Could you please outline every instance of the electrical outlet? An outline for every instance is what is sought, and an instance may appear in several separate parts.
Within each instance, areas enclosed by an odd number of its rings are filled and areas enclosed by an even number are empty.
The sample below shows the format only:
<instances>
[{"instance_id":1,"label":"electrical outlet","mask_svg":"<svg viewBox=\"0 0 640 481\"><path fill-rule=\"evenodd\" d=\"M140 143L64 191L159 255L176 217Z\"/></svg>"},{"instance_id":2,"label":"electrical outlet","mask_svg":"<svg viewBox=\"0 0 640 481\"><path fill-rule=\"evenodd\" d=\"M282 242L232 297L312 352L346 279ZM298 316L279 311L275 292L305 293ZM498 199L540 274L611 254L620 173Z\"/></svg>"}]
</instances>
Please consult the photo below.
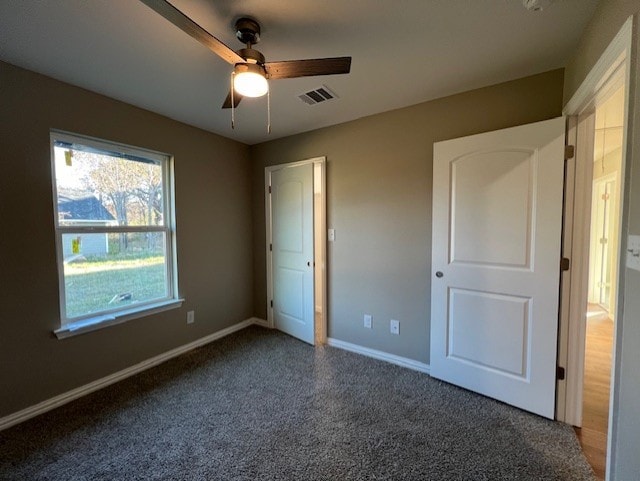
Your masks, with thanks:
<instances>
[{"instance_id":1,"label":"electrical outlet","mask_svg":"<svg viewBox=\"0 0 640 481\"><path fill-rule=\"evenodd\" d=\"M193 309L192 311L187 311L187 324L191 324L195 322L194 313Z\"/></svg>"},{"instance_id":2,"label":"electrical outlet","mask_svg":"<svg viewBox=\"0 0 640 481\"><path fill-rule=\"evenodd\" d=\"M372 316L367 314L365 314L364 317L364 327L367 328L371 329L372 327Z\"/></svg>"},{"instance_id":3,"label":"electrical outlet","mask_svg":"<svg viewBox=\"0 0 640 481\"><path fill-rule=\"evenodd\" d=\"M400 324L398 320L392 320L394 319L390 320L390 331L392 334L399 335L400 333Z\"/></svg>"}]
</instances>

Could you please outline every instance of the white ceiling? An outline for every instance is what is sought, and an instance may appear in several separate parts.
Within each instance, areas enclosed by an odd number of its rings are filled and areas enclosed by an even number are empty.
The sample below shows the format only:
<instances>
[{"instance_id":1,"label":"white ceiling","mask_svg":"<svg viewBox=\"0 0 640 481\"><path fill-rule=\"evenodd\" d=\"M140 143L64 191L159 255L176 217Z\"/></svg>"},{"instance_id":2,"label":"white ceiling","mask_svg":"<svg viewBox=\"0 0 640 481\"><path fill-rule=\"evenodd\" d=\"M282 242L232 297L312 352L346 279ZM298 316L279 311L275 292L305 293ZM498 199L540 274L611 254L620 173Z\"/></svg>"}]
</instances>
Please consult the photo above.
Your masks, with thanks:
<instances>
[{"instance_id":1,"label":"white ceiling","mask_svg":"<svg viewBox=\"0 0 640 481\"><path fill-rule=\"evenodd\" d=\"M598 0L557 0L540 12L528 12L518 0L173 0L173 4L231 48L242 48L232 30L236 19L244 14L260 20L263 38L257 47L269 61L352 55L352 74L309 78L275 80L271 82L272 134L266 134L266 98L244 100L236 112L236 130L230 129L230 111L220 109L228 91L231 66L137 0L1 0L0 5L0 59L248 144L298 133L565 66ZM309 107L296 96L324 83L341 98Z\"/></svg>"}]
</instances>

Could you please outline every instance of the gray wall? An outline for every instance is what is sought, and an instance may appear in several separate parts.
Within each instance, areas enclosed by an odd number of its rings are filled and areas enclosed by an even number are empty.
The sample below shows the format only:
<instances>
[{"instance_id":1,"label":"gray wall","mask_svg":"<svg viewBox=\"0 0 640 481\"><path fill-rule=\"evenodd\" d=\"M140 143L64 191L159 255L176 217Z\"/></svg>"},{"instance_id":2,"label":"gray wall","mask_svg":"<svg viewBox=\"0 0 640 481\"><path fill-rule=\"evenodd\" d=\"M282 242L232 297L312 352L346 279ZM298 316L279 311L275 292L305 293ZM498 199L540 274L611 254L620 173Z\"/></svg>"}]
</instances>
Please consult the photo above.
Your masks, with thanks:
<instances>
[{"instance_id":1,"label":"gray wall","mask_svg":"<svg viewBox=\"0 0 640 481\"><path fill-rule=\"evenodd\" d=\"M0 417L7 415L249 318L253 313L253 283L250 166L247 146L128 105L0 62L0 289ZM180 293L187 301L182 308L67 339L58 341L51 332L59 326L58 283L55 251L49 134L51 128L64 130L173 154L175 158L178 263ZM195 309L196 324L186 326L186 310Z\"/></svg>"},{"instance_id":2,"label":"gray wall","mask_svg":"<svg viewBox=\"0 0 640 481\"><path fill-rule=\"evenodd\" d=\"M328 244L328 302L329 336L338 339L423 362L429 363L432 152L434 142L556 117L561 114L563 77L562 69L526 78L464 93L322 129L252 146L250 151L253 164L254 278L254 309L257 316L266 318L264 166L327 155L328 226L336 230L336 241ZM401 335L396 337L388 332L390 318L401 320ZM369 330L362 327L364 313L372 314L374 328Z\"/></svg>"},{"instance_id":3,"label":"gray wall","mask_svg":"<svg viewBox=\"0 0 640 481\"><path fill-rule=\"evenodd\" d=\"M615 320L622 327L621 334L617 339L616 374L614 392L613 450L612 479L622 481L638 479L640 471L640 459L638 447L640 430L640 272L624 268L622 275L623 314ZM574 57L567 67L565 87L565 103L569 100L628 17L640 11L640 1L605 0L600 3L581 40ZM631 97L628 151L626 175L627 181L625 196L626 205L623 220L623 247L627 234L640 235L640 134L637 127L640 123L640 69L639 15L634 17L634 32L632 60L632 80L628 90Z\"/></svg>"}]
</instances>

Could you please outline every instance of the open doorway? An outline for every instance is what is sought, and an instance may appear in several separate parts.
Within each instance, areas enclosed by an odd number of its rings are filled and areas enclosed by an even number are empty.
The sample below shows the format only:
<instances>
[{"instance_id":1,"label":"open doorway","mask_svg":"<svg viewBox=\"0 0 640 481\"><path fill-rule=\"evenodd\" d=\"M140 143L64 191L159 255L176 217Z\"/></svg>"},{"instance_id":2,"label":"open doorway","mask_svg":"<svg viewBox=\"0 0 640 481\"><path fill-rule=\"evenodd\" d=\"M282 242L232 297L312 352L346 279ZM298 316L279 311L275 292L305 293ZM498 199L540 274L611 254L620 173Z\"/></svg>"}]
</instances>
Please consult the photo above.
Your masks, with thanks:
<instances>
[{"instance_id":1,"label":"open doorway","mask_svg":"<svg viewBox=\"0 0 640 481\"><path fill-rule=\"evenodd\" d=\"M622 157L624 117L624 87L619 87L615 92L595 106L591 215L589 253L588 302L585 319L585 354L582 405L582 424L577 433L586 455L599 479L605 479L610 390L617 292L617 269L620 252L619 232L621 216L620 180L622 176Z\"/></svg>"},{"instance_id":2,"label":"open doorway","mask_svg":"<svg viewBox=\"0 0 640 481\"><path fill-rule=\"evenodd\" d=\"M620 368L620 354L617 348L622 338L624 318L619 284L623 273L620 267L625 256L626 239L623 235L629 223L624 214L628 194L627 131L628 127L633 19L629 17L566 105L563 111L567 117L567 142L568 146L565 167L565 207L562 256L564 265L562 275L559 350L559 374L556 419L574 425L584 451L599 479L609 479L616 456L617 425L612 421L619 396L619 385L616 381L616 374Z\"/></svg>"}]
</instances>

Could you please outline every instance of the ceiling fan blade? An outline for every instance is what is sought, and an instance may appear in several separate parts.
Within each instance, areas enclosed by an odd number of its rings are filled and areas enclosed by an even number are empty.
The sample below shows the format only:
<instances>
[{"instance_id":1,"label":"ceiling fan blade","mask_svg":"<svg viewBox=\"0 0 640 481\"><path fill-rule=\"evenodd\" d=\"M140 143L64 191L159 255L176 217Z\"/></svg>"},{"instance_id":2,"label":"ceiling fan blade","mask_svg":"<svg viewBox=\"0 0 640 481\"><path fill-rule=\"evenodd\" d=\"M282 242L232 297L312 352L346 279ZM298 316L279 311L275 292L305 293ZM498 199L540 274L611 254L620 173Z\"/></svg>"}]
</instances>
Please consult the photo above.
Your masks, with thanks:
<instances>
[{"instance_id":1,"label":"ceiling fan blade","mask_svg":"<svg viewBox=\"0 0 640 481\"><path fill-rule=\"evenodd\" d=\"M231 92L229 92L222 107L224 109L228 109L232 107L232 103ZM235 108L237 108L239 104L243 97L243 96L239 94L236 92L234 92L233 99L235 103Z\"/></svg>"},{"instance_id":2,"label":"ceiling fan blade","mask_svg":"<svg viewBox=\"0 0 640 481\"><path fill-rule=\"evenodd\" d=\"M268 62L264 65L270 79L292 78L308 76L328 75L339 74L345 74L350 72L351 57L338 57L336 58L310 59L286 61Z\"/></svg>"},{"instance_id":3,"label":"ceiling fan blade","mask_svg":"<svg viewBox=\"0 0 640 481\"><path fill-rule=\"evenodd\" d=\"M232 64L245 62L246 61L230 48L188 17L166 0L139 0L173 24L191 36L226 61Z\"/></svg>"}]
</instances>

